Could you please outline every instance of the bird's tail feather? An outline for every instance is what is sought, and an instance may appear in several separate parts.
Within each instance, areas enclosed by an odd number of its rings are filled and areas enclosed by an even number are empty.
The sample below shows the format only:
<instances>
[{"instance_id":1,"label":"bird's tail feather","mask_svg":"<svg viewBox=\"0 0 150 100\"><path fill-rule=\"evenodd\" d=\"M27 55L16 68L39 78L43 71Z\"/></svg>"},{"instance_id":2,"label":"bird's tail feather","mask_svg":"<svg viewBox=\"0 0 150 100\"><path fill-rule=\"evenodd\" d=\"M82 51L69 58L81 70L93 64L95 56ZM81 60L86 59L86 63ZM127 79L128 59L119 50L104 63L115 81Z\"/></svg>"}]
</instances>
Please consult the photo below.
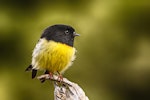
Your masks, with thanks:
<instances>
[{"instance_id":1,"label":"bird's tail feather","mask_svg":"<svg viewBox=\"0 0 150 100\"><path fill-rule=\"evenodd\" d=\"M35 78L36 74L37 74L37 70L32 68L34 67L31 65L29 65L26 69L25 71L32 71L32 79Z\"/></svg>"},{"instance_id":2,"label":"bird's tail feather","mask_svg":"<svg viewBox=\"0 0 150 100\"><path fill-rule=\"evenodd\" d=\"M32 69L32 79L35 78L36 74L37 74L37 70L36 69Z\"/></svg>"},{"instance_id":3,"label":"bird's tail feather","mask_svg":"<svg viewBox=\"0 0 150 100\"><path fill-rule=\"evenodd\" d=\"M29 65L25 70L26 71L31 71L33 67L31 66L33 65Z\"/></svg>"}]
</instances>

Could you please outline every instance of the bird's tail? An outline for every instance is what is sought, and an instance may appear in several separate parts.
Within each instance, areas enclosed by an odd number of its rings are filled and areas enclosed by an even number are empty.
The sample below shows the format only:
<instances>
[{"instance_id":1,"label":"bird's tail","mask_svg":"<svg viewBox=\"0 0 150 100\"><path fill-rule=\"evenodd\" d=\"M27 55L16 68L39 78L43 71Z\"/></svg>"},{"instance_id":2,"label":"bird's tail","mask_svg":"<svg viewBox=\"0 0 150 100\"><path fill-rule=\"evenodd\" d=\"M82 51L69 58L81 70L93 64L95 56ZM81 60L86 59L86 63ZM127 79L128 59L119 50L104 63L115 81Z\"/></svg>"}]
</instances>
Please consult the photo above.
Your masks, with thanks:
<instances>
[{"instance_id":1,"label":"bird's tail","mask_svg":"<svg viewBox=\"0 0 150 100\"><path fill-rule=\"evenodd\" d=\"M30 65L24 70L27 71L32 71L32 79L35 78L36 74L37 74L37 70L32 68L34 67L31 65Z\"/></svg>"},{"instance_id":2,"label":"bird's tail","mask_svg":"<svg viewBox=\"0 0 150 100\"><path fill-rule=\"evenodd\" d=\"M33 65L29 65L25 70L26 71L31 71L33 67L31 66Z\"/></svg>"}]
</instances>

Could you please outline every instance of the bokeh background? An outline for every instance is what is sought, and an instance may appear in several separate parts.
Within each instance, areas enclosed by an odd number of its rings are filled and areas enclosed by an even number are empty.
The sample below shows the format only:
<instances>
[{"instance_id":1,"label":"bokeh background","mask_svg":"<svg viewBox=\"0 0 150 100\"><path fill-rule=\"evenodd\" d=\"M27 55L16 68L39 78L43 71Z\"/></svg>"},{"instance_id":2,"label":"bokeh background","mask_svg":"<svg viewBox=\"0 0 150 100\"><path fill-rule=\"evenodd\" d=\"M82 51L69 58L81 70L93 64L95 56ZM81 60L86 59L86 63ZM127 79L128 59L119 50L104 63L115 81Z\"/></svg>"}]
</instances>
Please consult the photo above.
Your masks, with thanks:
<instances>
[{"instance_id":1,"label":"bokeh background","mask_svg":"<svg viewBox=\"0 0 150 100\"><path fill-rule=\"evenodd\" d=\"M64 76L70 80L79 84L83 88L90 100L150 100L150 51L150 0L46 0L1 0L0 3L0 100L53 100L53 90L54 90L52 82L47 81L43 85L37 79L31 80L31 74L24 71L26 67L30 64L32 51L40 36L43 30L47 27L54 24L68 24L74 27L81 36L76 38L74 44L78 51L76 60L71 68L67 70Z\"/></svg>"}]
</instances>

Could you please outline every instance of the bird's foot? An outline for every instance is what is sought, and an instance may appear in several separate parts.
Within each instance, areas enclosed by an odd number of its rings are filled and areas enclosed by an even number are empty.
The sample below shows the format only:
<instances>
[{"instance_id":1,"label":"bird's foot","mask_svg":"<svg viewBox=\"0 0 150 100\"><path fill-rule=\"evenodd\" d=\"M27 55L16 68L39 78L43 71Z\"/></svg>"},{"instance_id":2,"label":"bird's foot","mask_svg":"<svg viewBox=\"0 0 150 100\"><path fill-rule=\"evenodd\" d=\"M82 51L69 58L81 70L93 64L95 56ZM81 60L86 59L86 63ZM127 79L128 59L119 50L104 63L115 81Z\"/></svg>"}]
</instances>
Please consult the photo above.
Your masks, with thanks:
<instances>
[{"instance_id":1,"label":"bird's foot","mask_svg":"<svg viewBox=\"0 0 150 100\"><path fill-rule=\"evenodd\" d=\"M53 79L53 73L51 72L49 72L50 79Z\"/></svg>"},{"instance_id":2,"label":"bird's foot","mask_svg":"<svg viewBox=\"0 0 150 100\"><path fill-rule=\"evenodd\" d=\"M61 83L63 80L63 76L60 74L59 73L57 80Z\"/></svg>"},{"instance_id":3,"label":"bird's foot","mask_svg":"<svg viewBox=\"0 0 150 100\"><path fill-rule=\"evenodd\" d=\"M57 70L58 76L57 80L61 83L63 81L63 77Z\"/></svg>"}]
</instances>

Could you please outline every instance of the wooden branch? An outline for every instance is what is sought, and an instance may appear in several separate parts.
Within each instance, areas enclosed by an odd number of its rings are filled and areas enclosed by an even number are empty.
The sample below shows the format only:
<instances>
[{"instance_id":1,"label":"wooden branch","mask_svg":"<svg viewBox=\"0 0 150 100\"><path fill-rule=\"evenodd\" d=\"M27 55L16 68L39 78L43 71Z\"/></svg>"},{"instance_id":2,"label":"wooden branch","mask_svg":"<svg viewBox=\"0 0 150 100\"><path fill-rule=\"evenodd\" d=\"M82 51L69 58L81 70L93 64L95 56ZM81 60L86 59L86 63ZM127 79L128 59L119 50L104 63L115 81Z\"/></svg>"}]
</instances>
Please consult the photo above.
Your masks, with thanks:
<instances>
[{"instance_id":1,"label":"wooden branch","mask_svg":"<svg viewBox=\"0 0 150 100\"><path fill-rule=\"evenodd\" d=\"M37 78L41 81L46 80L50 80L54 81L54 88L55 86L54 95L54 100L89 100L87 96L86 96L84 92L80 86L78 86L78 84L72 82L65 78L62 78L64 79L60 81L59 79L58 81L58 76L54 75L52 76L54 77L50 78L49 74L44 74L46 75L42 75L38 77Z\"/></svg>"}]
</instances>

